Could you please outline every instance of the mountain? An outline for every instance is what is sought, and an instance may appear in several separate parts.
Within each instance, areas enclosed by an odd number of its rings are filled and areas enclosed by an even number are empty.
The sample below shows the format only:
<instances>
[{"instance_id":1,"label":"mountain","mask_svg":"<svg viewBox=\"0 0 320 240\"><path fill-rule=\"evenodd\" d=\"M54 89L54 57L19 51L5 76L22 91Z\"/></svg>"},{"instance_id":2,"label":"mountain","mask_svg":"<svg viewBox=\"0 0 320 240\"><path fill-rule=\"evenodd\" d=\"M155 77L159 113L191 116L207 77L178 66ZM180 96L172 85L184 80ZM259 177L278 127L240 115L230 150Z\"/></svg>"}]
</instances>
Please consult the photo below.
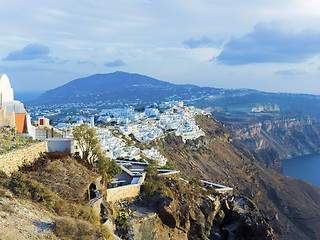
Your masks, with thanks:
<instances>
[{"instance_id":1,"label":"mountain","mask_svg":"<svg viewBox=\"0 0 320 240\"><path fill-rule=\"evenodd\" d=\"M38 102L45 103L67 103L72 102L76 103L81 102L86 102L86 103L98 101L119 101L131 103L131 102L140 101L144 103L164 100L172 96L183 96L192 89L199 89L199 87L192 85L177 85L142 75L122 72L113 72L115 73L103 74L97 74L87 77L74 80L66 84L54 89L46 91L44 94L39 97Z\"/></svg>"},{"instance_id":2,"label":"mountain","mask_svg":"<svg viewBox=\"0 0 320 240\"><path fill-rule=\"evenodd\" d=\"M263 92L251 89L226 89L207 87L201 87L194 85L179 85L155 79L144 75L121 72L116 72L105 74L97 74L90 76L73 80L68 83L54 89L48 90L32 103L37 105L81 103L93 105L98 108L110 108L124 105L143 106L157 102L161 102L171 100L183 100L188 104L201 108L206 108L214 113L218 118L230 114L237 114L249 113L256 109L272 109L275 105L279 110L289 112L293 111L306 113L320 119L320 96L318 95Z\"/></svg>"}]
</instances>

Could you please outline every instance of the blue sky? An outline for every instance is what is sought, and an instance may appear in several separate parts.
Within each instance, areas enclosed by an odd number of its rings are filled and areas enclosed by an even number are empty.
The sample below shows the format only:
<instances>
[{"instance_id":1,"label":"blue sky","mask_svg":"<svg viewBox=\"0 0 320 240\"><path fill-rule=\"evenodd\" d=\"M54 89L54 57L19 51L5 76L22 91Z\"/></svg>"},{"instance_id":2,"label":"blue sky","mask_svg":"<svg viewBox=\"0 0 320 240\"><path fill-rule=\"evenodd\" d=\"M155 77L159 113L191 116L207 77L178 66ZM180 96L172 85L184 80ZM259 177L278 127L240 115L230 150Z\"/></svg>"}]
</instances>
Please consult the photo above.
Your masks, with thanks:
<instances>
[{"instance_id":1,"label":"blue sky","mask_svg":"<svg viewBox=\"0 0 320 240\"><path fill-rule=\"evenodd\" d=\"M320 2L315 0L265 0L261 1L251 0L122 0L115 1L101 0L35 1L12 0L3 2L0 11L0 72L8 75L15 91L42 91L53 88L77 78L99 73L122 71L144 74L162 80L180 84L193 84L204 86L230 88L252 88L266 91L320 94Z\"/></svg>"}]
</instances>

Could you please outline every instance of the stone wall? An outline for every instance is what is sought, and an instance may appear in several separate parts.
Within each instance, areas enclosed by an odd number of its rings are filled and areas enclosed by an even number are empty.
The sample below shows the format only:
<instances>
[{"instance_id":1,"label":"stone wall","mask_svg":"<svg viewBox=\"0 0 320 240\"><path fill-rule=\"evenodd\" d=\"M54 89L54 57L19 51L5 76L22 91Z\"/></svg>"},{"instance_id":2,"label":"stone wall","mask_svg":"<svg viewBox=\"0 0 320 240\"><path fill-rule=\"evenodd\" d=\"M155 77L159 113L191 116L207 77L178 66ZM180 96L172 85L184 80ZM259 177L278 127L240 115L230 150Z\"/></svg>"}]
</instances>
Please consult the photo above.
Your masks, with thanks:
<instances>
[{"instance_id":1,"label":"stone wall","mask_svg":"<svg viewBox=\"0 0 320 240\"><path fill-rule=\"evenodd\" d=\"M6 153L0 154L0 170L4 171L7 175L14 171L18 170L19 166L22 166L24 162L29 163L31 163L40 156L40 154L47 151L47 142L43 141L45 142L41 142L35 143L31 145L17 149L14 150Z\"/></svg>"},{"instance_id":2,"label":"stone wall","mask_svg":"<svg viewBox=\"0 0 320 240\"><path fill-rule=\"evenodd\" d=\"M138 196L140 192L140 184L132 184L128 185L114 188L107 189L107 202L111 201L111 202L120 200L125 198L134 197Z\"/></svg>"}]
</instances>

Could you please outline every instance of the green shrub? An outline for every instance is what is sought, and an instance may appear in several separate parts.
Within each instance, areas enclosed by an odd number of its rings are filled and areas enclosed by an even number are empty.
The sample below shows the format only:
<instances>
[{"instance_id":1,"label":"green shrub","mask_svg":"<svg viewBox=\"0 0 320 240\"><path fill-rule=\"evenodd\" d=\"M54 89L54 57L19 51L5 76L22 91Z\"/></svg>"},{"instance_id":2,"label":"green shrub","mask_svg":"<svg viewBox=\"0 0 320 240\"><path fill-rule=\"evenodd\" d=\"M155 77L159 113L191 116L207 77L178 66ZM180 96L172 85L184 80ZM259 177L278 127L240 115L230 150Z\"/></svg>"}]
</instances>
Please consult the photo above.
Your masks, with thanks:
<instances>
[{"instance_id":1,"label":"green shrub","mask_svg":"<svg viewBox=\"0 0 320 240\"><path fill-rule=\"evenodd\" d=\"M112 178L118 174L122 172L122 168L119 166L117 164L115 160L111 160L102 156L101 156L99 160L96 163L96 171L100 174L107 174L108 178Z\"/></svg>"},{"instance_id":2,"label":"green shrub","mask_svg":"<svg viewBox=\"0 0 320 240\"><path fill-rule=\"evenodd\" d=\"M128 225L128 223L130 216L131 211L130 210L122 209L123 210L119 211L118 215L115 221L115 223L118 229L125 229Z\"/></svg>"},{"instance_id":3,"label":"green shrub","mask_svg":"<svg viewBox=\"0 0 320 240\"><path fill-rule=\"evenodd\" d=\"M147 195L151 196L152 195L157 191L159 190L162 195L172 197L173 195L173 193L171 189L170 188L170 180L165 177L161 177L156 175L151 175L153 176L149 176L141 187L141 193Z\"/></svg>"},{"instance_id":4,"label":"green shrub","mask_svg":"<svg viewBox=\"0 0 320 240\"><path fill-rule=\"evenodd\" d=\"M193 178L189 181L189 184L198 186L202 186L203 184L199 179Z\"/></svg>"},{"instance_id":5,"label":"green shrub","mask_svg":"<svg viewBox=\"0 0 320 240\"><path fill-rule=\"evenodd\" d=\"M159 173L158 172L157 167L153 166L150 166L150 165L145 168L146 173L150 175L155 174Z\"/></svg>"},{"instance_id":6,"label":"green shrub","mask_svg":"<svg viewBox=\"0 0 320 240\"><path fill-rule=\"evenodd\" d=\"M175 168L168 162L167 161L165 165L160 167L159 169L170 170L175 170Z\"/></svg>"}]
</instances>

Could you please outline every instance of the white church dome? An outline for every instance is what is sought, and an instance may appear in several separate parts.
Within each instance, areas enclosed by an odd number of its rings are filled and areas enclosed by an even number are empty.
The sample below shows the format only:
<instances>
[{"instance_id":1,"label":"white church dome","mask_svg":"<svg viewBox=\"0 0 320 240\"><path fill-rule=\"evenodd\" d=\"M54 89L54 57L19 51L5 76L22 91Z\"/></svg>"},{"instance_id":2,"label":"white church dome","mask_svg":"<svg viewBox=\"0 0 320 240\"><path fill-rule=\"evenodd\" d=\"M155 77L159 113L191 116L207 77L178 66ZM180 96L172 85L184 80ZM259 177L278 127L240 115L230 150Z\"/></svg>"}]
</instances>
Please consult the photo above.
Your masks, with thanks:
<instances>
[{"instance_id":1,"label":"white church dome","mask_svg":"<svg viewBox=\"0 0 320 240\"><path fill-rule=\"evenodd\" d=\"M13 89L12 90L11 85L9 79L6 74L1 74L0 77L0 103L1 105L6 102L9 102L14 100Z\"/></svg>"}]
</instances>

